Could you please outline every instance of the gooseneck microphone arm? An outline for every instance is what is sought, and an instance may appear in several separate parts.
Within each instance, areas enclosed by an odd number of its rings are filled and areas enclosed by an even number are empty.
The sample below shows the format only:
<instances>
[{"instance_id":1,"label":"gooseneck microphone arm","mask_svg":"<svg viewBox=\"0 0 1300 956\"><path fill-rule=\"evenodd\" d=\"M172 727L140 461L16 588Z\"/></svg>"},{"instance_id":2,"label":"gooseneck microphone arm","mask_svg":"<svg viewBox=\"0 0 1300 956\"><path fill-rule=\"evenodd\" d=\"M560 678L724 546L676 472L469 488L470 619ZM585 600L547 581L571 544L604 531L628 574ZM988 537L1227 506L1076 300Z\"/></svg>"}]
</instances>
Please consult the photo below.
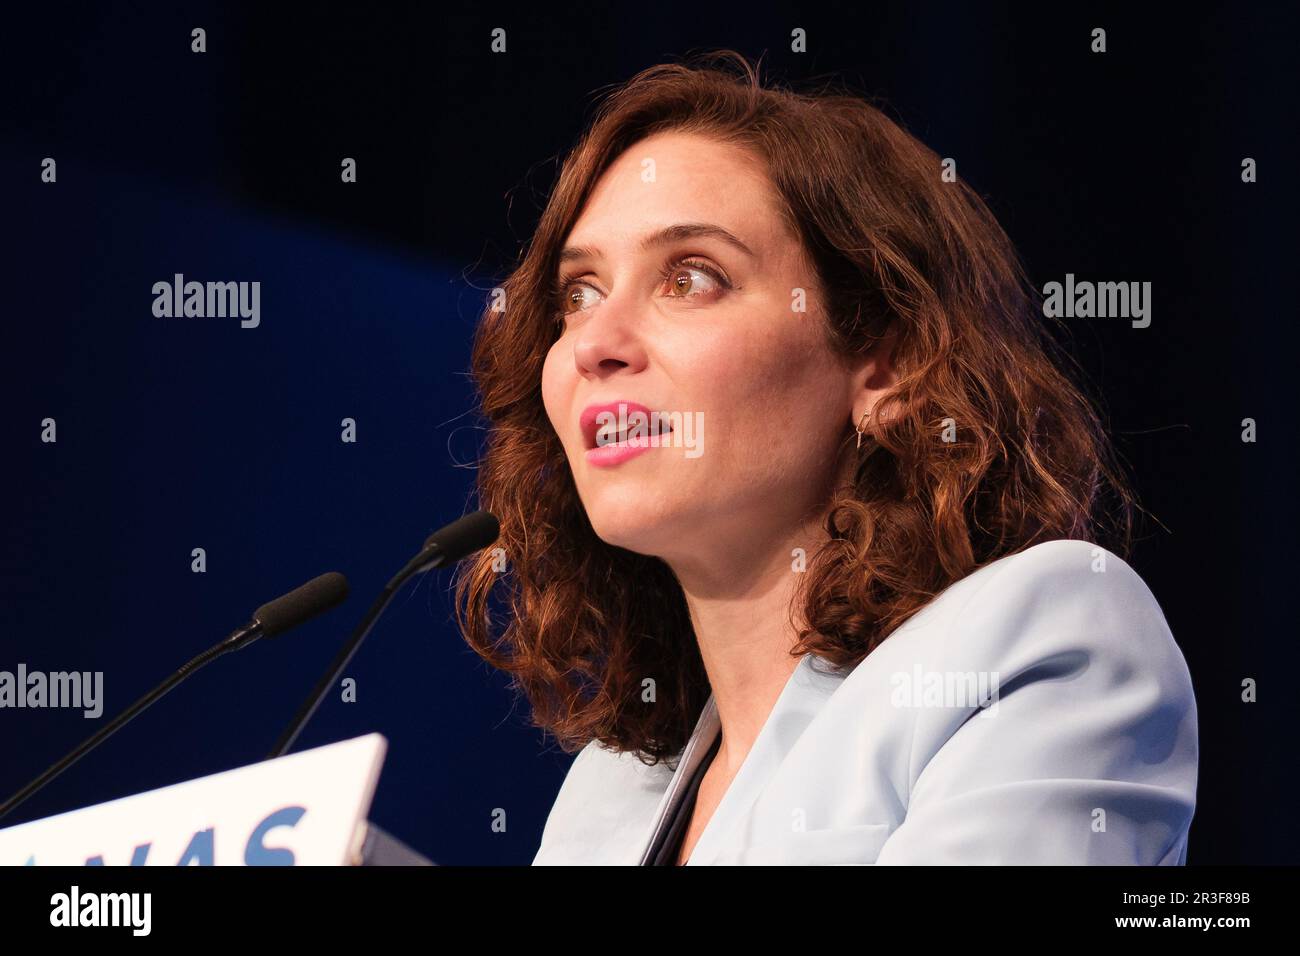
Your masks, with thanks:
<instances>
[{"instance_id":1,"label":"gooseneck microphone arm","mask_svg":"<svg viewBox=\"0 0 1300 956\"><path fill-rule=\"evenodd\" d=\"M302 730L335 684L378 620L402 586L414 577L428 570L454 563L492 543L499 536L499 525L496 518L486 511L479 511L465 516L431 535L422 548L386 585L297 712L266 758L273 759L283 755L293 746Z\"/></svg>"},{"instance_id":2,"label":"gooseneck microphone arm","mask_svg":"<svg viewBox=\"0 0 1300 956\"><path fill-rule=\"evenodd\" d=\"M136 716L196 672L218 657L243 648L263 637L274 637L339 604L347 597L348 587L345 577L335 571L320 576L256 610L252 619L220 642L196 656L140 698L70 753L20 790L0 806L0 819L6 815L96 747Z\"/></svg>"},{"instance_id":3,"label":"gooseneck microphone arm","mask_svg":"<svg viewBox=\"0 0 1300 956\"><path fill-rule=\"evenodd\" d=\"M283 755L296 741L301 731L314 714L323 700L350 662L358 649L400 588L415 572L404 569L405 573L400 573L389 582L318 682L310 695L299 708L290 724L279 738L266 759L273 759Z\"/></svg>"}]
</instances>

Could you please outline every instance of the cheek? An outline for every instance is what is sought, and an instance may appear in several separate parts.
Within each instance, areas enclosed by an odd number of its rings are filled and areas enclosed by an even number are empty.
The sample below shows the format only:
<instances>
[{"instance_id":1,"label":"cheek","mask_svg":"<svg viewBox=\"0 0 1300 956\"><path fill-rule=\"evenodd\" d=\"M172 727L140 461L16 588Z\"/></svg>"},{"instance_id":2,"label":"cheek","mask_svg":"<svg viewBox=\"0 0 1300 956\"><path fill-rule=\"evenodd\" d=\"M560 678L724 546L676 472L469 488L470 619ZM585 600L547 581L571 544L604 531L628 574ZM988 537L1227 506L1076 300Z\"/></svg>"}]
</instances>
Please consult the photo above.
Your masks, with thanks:
<instances>
[{"instance_id":1,"label":"cheek","mask_svg":"<svg viewBox=\"0 0 1300 956\"><path fill-rule=\"evenodd\" d=\"M848 391L843 372L837 368L824 345L794 329L774 327L748 337L741 348L731 347L725 358L698 370L708 375L706 448L714 452L706 480L720 495L761 495L798 496L797 489L816 486L823 461L828 468L835 455L840 429L839 417Z\"/></svg>"},{"instance_id":2,"label":"cheek","mask_svg":"<svg viewBox=\"0 0 1300 956\"><path fill-rule=\"evenodd\" d=\"M564 433L559 426L568 414L569 404L573 386L573 376L565 374L560 345L557 341L548 353L544 362L541 379L541 387L544 406L553 428L563 439Z\"/></svg>"},{"instance_id":3,"label":"cheek","mask_svg":"<svg viewBox=\"0 0 1300 956\"><path fill-rule=\"evenodd\" d=\"M748 338L743 347L731 352L725 371L715 381L726 382L730 394L729 404L738 428L757 428L776 439L792 430L803 428L823 415L828 392L834 388L835 371L828 361L824 349L797 330L779 326L766 329Z\"/></svg>"}]
</instances>

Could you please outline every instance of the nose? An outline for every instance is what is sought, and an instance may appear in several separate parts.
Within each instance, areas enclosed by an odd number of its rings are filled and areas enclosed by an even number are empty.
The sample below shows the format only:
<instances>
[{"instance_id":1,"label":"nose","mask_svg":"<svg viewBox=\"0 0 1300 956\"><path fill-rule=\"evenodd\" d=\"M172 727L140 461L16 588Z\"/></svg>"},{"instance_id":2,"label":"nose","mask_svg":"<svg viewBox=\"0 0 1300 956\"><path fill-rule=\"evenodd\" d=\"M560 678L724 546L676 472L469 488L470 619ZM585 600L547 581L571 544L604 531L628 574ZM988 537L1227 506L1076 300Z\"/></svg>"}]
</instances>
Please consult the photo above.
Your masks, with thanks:
<instances>
[{"instance_id":1,"label":"nose","mask_svg":"<svg viewBox=\"0 0 1300 956\"><path fill-rule=\"evenodd\" d=\"M576 369L585 377L601 380L621 371L635 372L645 368L647 358L643 340L638 331L638 320L635 303L616 301L617 296L612 296L597 308L582 324L576 333L573 346Z\"/></svg>"}]
</instances>

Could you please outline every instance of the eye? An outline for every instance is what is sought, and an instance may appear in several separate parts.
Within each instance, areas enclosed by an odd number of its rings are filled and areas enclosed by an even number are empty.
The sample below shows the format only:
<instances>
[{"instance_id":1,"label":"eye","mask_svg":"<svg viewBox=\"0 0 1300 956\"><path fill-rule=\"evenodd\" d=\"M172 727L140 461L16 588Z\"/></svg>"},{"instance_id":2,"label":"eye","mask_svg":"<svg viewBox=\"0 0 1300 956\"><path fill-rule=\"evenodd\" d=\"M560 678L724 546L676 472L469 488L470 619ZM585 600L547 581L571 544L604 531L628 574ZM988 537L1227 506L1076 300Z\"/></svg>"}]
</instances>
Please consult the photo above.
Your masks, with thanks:
<instances>
[{"instance_id":1,"label":"eye","mask_svg":"<svg viewBox=\"0 0 1300 956\"><path fill-rule=\"evenodd\" d=\"M669 285L669 297L682 298L713 294L730 287L724 276L709 264L698 260L685 259L667 262L661 276ZM703 276L703 282L694 276Z\"/></svg>"},{"instance_id":2,"label":"eye","mask_svg":"<svg viewBox=\"0 0 1300 956\"><path fill-rule=\"evenodd\" d=\"M559 314L562 316L577 311L581 311L595 302L589 301L588 293L596 293L594 289L588 284L576 281L567 277L562 277L557 284L557 298Z\"/></svg>"},{"instance_id":3,"label":"eye","mask_svg":"<svg viewBox=\"0 0 1300 956\"><path fill-rule=\"evenodd\" d=\"M682 299L712 297L732 288L730 281L717 269L708 263L697 259L680 258L668 260L660 270L660 280L668 286L664 297ZM586 310L597 303L590 297L600 292L574 275L562 274L551 289L557 323L563 324L568 315Z\"/></svg>"}]
</instances>

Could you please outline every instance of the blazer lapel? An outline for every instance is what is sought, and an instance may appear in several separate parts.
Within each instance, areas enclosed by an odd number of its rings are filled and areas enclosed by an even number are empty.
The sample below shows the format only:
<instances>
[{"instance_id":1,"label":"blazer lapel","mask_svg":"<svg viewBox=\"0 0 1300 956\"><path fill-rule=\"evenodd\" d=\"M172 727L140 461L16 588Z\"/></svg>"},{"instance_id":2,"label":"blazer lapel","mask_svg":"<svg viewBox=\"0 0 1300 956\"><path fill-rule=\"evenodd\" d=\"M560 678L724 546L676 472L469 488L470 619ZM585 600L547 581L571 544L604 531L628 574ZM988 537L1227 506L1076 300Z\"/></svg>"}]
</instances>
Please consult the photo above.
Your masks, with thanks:
<instances>
[{"instance_id":1,"label":"blazer lapel","mask_svg":"<svg viewBox=\"0 0 1300 956\"><path fill-rule=\"evenodd\" d=\"M773 707L754 744L702 833L688 861L688 865L708 865L715 860L758 797L810 723L823 709L826 701L846 676L829 668L821 670L812 665L821 659L807 653L800 660ZM741 834L740 839L746 846L753 841L754 834Z\"/></svg>"},{"instance_id":2,"label":"blazer lapel","mask_svg":"<svg viewBox=\"0 0 1300 956\"><path fill-rule=\"evenodd\" d=\"M690 738L680 756L680 762L659 804L639 865L650 865L655 849L670 828L684 797L689 782L720 732L720 722L712 693L708 698Z\"/></svg>"}]
</instances>

